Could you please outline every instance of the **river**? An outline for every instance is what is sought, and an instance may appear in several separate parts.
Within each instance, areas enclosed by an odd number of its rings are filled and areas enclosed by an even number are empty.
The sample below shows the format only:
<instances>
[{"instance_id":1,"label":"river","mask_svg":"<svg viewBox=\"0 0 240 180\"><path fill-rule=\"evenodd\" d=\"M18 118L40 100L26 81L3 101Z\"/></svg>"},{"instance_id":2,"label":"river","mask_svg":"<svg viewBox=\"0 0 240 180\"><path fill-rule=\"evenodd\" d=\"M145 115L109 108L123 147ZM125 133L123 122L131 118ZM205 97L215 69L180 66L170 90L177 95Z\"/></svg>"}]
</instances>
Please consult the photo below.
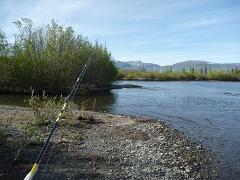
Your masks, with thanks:
<instances>
[{"instance_id":1,"label":"river","mask_svg":"<svg viewBox=\"0 0 240 180\"><path fill-rule=\"evenodd\" d=\"M159 119L182 132L187 136L201 142L207 147L212 150L220 164L223 163L221 171L221 179L240 179L240 93L240 83L236 82L214 82L196 81L184 82L180 81L176 82L142 81L120 81L116 84L131 84L143 86L142 88L124 89L115 89L108 93L104 93L88 96L90 97L77 97L78 104L88 105L88 109L92 109L117 113L151 117ZM0 95L0 104L17 105L24 105L23 100L27 96L18 96ZM96 99L96 103L93 108L93 105Z\"/></svg>"}]
</instances>

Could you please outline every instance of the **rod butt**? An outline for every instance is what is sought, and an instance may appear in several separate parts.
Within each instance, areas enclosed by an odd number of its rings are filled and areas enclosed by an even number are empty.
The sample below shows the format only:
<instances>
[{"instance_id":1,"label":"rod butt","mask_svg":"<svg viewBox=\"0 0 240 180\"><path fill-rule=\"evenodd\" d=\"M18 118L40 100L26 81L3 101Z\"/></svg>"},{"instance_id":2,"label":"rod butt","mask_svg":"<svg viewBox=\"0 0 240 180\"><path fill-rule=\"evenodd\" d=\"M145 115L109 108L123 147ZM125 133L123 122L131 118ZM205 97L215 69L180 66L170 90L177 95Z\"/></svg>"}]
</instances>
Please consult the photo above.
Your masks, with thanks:
<instances>
[{"instance_id":1,"label":"rod butt","mask_svg":"<svg viewBox=\"0 0 240 180\"><path fill-rule=\"evenodd\" d=\"M32 168L30 172L25 176L24 180L32 180L34 177L38 169L38 164L35 163Z\"/></svg>"}]
</instances>

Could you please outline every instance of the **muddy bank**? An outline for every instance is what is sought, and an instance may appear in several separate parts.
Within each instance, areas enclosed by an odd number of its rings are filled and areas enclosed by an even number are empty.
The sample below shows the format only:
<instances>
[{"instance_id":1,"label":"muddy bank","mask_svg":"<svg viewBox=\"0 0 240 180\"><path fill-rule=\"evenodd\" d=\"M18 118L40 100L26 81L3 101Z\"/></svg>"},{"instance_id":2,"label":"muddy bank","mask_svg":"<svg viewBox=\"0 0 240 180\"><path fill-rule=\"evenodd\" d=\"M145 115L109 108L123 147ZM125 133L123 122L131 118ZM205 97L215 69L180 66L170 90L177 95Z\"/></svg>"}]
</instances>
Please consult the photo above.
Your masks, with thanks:
<instances>
[{"instance_id":1,"label":"muddy bank","mask_svg":"<svg viewBox=\"0 0 240 180\"><path fill-rule=\"evenodd\" d=\"M209 179L214 176L215 171L211 162L212 158L208 151L199 144L187 140L182 134L159 121L106 113L72 111L70 116L65 116L62 120L60 126L55 134L50 147L41 165L36 179L132 179ZM38 153L41 148L43 140L50 128L50 123L40 127L32 127L33 116L28 108L24 108L9 106L0 106L0 144L1 142L0 151L0 179L21 179L28 172Z\"/></svg>"}]
</instances>

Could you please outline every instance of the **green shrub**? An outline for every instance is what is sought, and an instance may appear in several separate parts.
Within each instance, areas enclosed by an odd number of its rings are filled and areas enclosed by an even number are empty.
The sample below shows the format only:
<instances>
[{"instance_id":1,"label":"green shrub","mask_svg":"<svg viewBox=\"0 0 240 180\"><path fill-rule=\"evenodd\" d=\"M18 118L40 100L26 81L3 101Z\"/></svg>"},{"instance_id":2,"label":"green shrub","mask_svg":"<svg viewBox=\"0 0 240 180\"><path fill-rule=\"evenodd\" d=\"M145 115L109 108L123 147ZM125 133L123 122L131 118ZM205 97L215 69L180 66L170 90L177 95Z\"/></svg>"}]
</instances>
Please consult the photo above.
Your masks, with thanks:
<instances>
[{"instance_id":1,"label":"green shrub","mask_svg":"<svg viewBox=\"0 0 240 180\"><path fill-rule=\"evenodd\" d=\"M56 121L55 120L63 105L66 99L61 96L59 97L50 97L46 96L43 94L42 96L36 95L37 96L32 95L29 99L26 100L27 103L34 115L34 124L38 126L41 126L47 124L52 121ZM78 107L75 103L71 102L68 102L67 111L66 109L65 116L71 116L70 111L79 109L78 108Z\"/></svg>"},{"instance_id":2,"label":"green shrub","mask_svg":"<svg viewBox=\"0 0 240 180\"><path fill-rule=\"evenodd\" d=\"M204 74L200 71L193 70L187 71L184 68L182 72L165 71L167 72L157 72L137 71L127 71L129 70L122 71L124 70L119 71L118 79L119 78L120 79L135 80L133 79L152 80L166 81L177 80L212 80L231 81L239 81L240 79L240 71L236 69L237 70L227 71L210 71L206 73L208 74Z\"/></svg>"},{"instance_id":3,"label":"green shrub","mask_svg":"<svg viewBox=\"0 0 240 180\"><path fill-rule=\"evenodd\" d=\"M57 24L54 20L49 24L39 27L35 27L30 19L22 19L15 22L15 24L19 30L19 34L15 35L15 40L13 44L7 43L4 34L0 31L0 92L17 93L31 93L31 89L35 89L35 93L41 93L44 89L47 94L67 94L76 80L81 68L85 64L87 59L94 53L91 63L83 80L83 88L89 85L104 86L113 82L117 74L117 68L115 67L111 53L103 45L96 42L93 44L86 38L80 35L76 35L72 27L65 27Z\"/></svg>"}]
</instances>

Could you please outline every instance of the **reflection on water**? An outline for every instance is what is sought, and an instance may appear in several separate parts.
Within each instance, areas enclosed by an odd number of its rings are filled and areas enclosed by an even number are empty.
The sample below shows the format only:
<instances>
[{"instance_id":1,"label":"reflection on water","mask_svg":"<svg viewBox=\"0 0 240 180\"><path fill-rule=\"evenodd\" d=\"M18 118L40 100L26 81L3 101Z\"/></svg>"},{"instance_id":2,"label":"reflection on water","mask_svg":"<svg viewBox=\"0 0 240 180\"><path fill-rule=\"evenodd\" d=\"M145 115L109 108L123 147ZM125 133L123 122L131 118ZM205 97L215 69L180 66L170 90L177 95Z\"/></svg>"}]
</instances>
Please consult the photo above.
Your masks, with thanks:
<instances>
[{"instance_id":1,"label":"reflection on water","mask_svg":"<svg viewBox=\"0 0 240 180\"><path fill-rule=\"evenodd\" d=\"M30 96L22 95L4 95L0 94L0 104L3 105L1 104L6 105L13 105L20 106L24 106L27 104L23 101L25 100Z\"/></svg>"},{"instance_id":2,"label":"reflection on water","mask_svg":"<svg viewBox=\"0 0 240 180\"><path fill-rule=\"evenodd\" d=\"M101 93L96 93L91 95L85 96L79 96L75 97L74 102L79 105L79 107L85 106L83 107L87 109L88 110L94 110L92 109L99 111L105 111L109 110L109 106L110 108L115 102L115 96L117 96L118 95L111 93L113 92L103 92ZM0 93L0 104L9 105L23 106L27 106L27 104L25 101L31 96L23 95L1 95Z\"/></svg>"},{"instance_id":3,"label":"reflection on water","mask_svg":"<svg viewBox=\"0 0 240 180\"><path fill-rule=\"evenodd\" d=\"M240 95L240 83L232 82L161 82L139 81L121 81L117 84L131 84L143 86L143 88L125 89L115 89L108 93L97 94L89 96L85 96L77 97L75 101L81 106L83 104L91 111L96 98L95 110L108 111L114 113L148 116L159 119L166 122L172 126L183 132L190 137L200 140L216 154L217 158L224 161L224 166L221 172L222 176L221 179L240 179ZM24 105L23 100L28 96L12 96L0 95L0 104Z\"/></svg>"},{"instance_id":4,"label":"reflection on water","mask_svg":"<svg viewBox=\"0 0 240 180\"><path fill-rule=\"evenodd\" d=\"M88 96L79 96L75 98L74 102L76 102L81 107L82 105L87 108L86 109L90 110L105 111L109 110L109 106L110 108L115 102L116 104L115 100L117 95L116 95L111 92L106 92L104 93L99 93Z\"/></svg>"}]
</instances>

